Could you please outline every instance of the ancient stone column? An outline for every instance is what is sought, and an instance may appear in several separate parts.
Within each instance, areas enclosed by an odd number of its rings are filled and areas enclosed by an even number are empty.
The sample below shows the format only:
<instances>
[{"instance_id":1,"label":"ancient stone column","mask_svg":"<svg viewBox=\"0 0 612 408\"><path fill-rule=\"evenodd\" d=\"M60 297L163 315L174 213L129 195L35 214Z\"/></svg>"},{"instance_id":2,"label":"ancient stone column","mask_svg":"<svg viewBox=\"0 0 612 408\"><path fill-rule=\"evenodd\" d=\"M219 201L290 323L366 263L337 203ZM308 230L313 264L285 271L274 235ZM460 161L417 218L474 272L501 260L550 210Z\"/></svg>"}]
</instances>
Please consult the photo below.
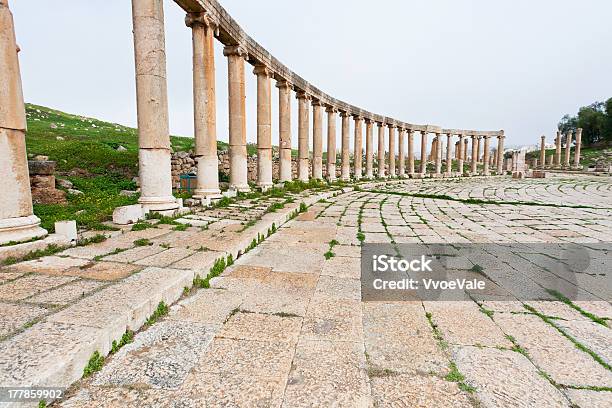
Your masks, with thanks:
<instances>
[{"instance_id":1,"label":"ancient stone column","mask_svg":"<svg viewBox=\"0 0 612 408\"><path fill-rule=\"evenodd\" d=\"M465 135L461 134L459 136L459 140L457 156L458 171L460 176L463 176L464 171L463 170L464 165L465 151L464 147L465 145L464 140L464 136Z\"/></svg>"},{"instance_id":2,"label":"ancient stone column","mask_svg":"<svg viewBox=\"0 0 612 408\"><path fill-rule=\"evenodd\" d=\"M323 180L322 171L323 165L322 161L323 145L322 114L323 106L321 102L317 100L313 100L312 104L313 106L313 154L312 177L317 180Z\"/></svg>"},{"instance_id":3,"label":"ancient stone column","mask_svg":"<svg viewBox=\"0 0 612 408\"><path fill-rule=\"evenodd\" d=\"M564 166L569 168L570 164L571 145L572 141L573 133L572 131L568 131L566 135L565 153L564 160Z\"/></svg>"},{"instance_id":4,"label":"ancient stone column","mask_svg":"<svg viewBox=\"0 0 612 408\"><path fill-rule=\"evenodd\" d=\"M414 153L414 146L413 135L414 131L412 129L408 129L407 133L408 147L408 172L409 176L413 177L415 172Z\"/></svg>"},{"instance_id":5,"label":"ancient stone column","mask_svg":"<svg viewBox=\"0 0 612 408\"><path fill-rule=\"evenodd\" d=\"M228 59L228 88L229 110L229 145L230 167L230 186L239 191L251 191L248 182L247 154L246 131L246 111L245 104L246 100L245 87L245 68L244 63L247 55L243 48L239 46L226 46L224 49L224 54Z\"/></svg>"},{"instance_id":6,"label":"ancient stone column","mask_svg":"<svg viewBox=\"0 0 612 408\"><path fill-rule=\"evenodd\" d=\"M481 147L482 141L481 143L482 137L483 136L478 136L477 139L476 147L477 147L476 161L478 164L482 162Z\"/></svg>"},{"instance_id":7,"label":"ancient stone column","mask_svg":"<svg viewBox=\"0 0 612 408\"><path fill-rule=\"evenodd\" d=\"M341 156L341 179L344 181L350 181L350 162L349 139L349 124L350 114L347 112L341 112L342 123Z\"/></svg>"},{"instance_id":8,"label":"ancient stone column","mask_svg":"<svg viewBox=\"0 0 612 408\"><path fill-rule=\"evenodd\" d=\"M329 105L326 109L328 121L327 122L328 126L327 127L327 177L328 181L332 182L336 180L336 114L336 109L330 106Z\"/></svg>"},{"instance_id":9,"label":"ancient stone column","mask_svg":"<svg viewBox=\"0 0 612 408\"><path fill-rule=\"evenodd\" d=\"M420 171L421 175L424 177L426 173L427 157L427 131L421 131L421 150Z\"/></svg>"},{"instance_id":10,"label":"ancient stone column","mask_svg":"<svg viewBox=\"0 0 612 408\"><path fill-rule=\"evenodd\" d=\"M263 65L257 65L253 71L257 76L257 153L258 163L257 186L264 191L273 186L272 177L272 143L271 124L272 120L271 115L271 73L269 69Z\"/></svg>"},{"instance_id":11,"label":"ancient stone column","mask_svg":"<svg viewBox=\"0 0 612 408\"><path fill-rule=\"evenodd\" d=\"M135 58L139 152L139 179L141 190L139 202L144 208L154 211L172 211L178 209L178 204L172 193L171 166L171 152L168 117L165 44L163 4L162 0L132 0L133 30Z\"/></svg>"},{"instance_id":12,"label":"ancient stone column","mask_svg":"<svg viewBox=\"0 0 612 408\"><path fill-rule=\"evenodd\" d=\"M555 158L555 163L554 163L556 167L560 167L561 165L561 135L560 131L557 131L557 134L555 142L556 143Z\"/></svg>"},{"instance_id":13,"label":"ancient stone column","mask_svg":"<svg viewBox=\"0 0 612 408\"><path fill-rule=\"evenodd\" d=\"M431 145L429 159L429 161L431 161L435 163L437 155L438 137L437 139L437 136L432 140Z\"/></svg>"},{"instance_id":14,"label":"ancient stone column","mask_svg":"<svg viewBox=\"0 0 612 408\"><path fill-rule=\"evenodd\" d=\"M437 177L441 177L442 163L442 159L443 145L442 141L441 136L438 132L436 135L436 150L435 155L436 153L435 160L435 176Z\"/></svg>"},{"instance_id":15,"label":"ancient stone column","mask_svg":"<svg viewBox=\"0 0 612 408\"><path fill-rule=\"evenodd\" d=\"M29 240L47 235L47 231L39 227L40 219L33 214L33 210L25 142L26 119L16 42L12 15L10 11L6 0L0 0L0 157L0 175L3 185L0 197L0 244Z\"/></svg>"},{"instance_id":16,"label":"ancient stone column","mask_svg":"<svg viewBox=\"0 0 612 408\"><path fill-rule=\"evenodd\" d=\"M540 157L540 161L539 159L540 164L540 168L542 168L542 170L545 166L545 149L546 145L545 142L546 136L542 134L541 138Z\"/></svg>"},{"instance_id":17,"label":"ancient stone column","mask_svg":"<svg viewBox=\"0 0 612 408\"><path fill-rule=\"evenodd\" d=\"M550 167L554 166L553 165L554 155L550 155L546 157L547 161L547 165Z\"/></svg>"},{"instance_id":18,"label":"ancient stone column","mask_svg":"<svg viewBox=\"0 0 612 408\"><path fill-rule=\"evenodd\" d=\"M477 146L478 141L477 136L473 135L471 136L472 144L472 148L471 167L471 171L472 175L476 175L477 173L478 149L478 144Z\"/></svg>"},{"instance_id":19,"label":"ancient stone column","mask_svg":"<svg viewBox=\"0 0 612 408\"><path fill-rule=\"evenodd\" d=\"M395 125L391 124L388 124L389 135L388 146L389 151L388 155L389 171L389 177L396 177L395 160Z\"/></svg>"},{"instance_id":20,"label":"ancient stone column","mask_svg":"<svg viewBox=\"0 0 612 408\"><path fill-rule=\"evenodd\" d=\"M497 154L497 171L498 175L503 173L504 151L504 137L506 137L502 134L503 135L498 135Z\"/></svg>"},{"instance_id":21,"label":"ancient stone column","mask_svg":"<svg viewBox=\"0 0 612 408\"><path fill-rule=\"evenodd\" d=\"M398 176L403 178L405 175L405 148L404 143L405 129L399 127L398 136Z\"/></svg>"},{"instance_id":22,"label":"ancient stone column","mask_svg":"<svg viewBox=\"0 0 612 408\"><path fill-rule=\"evenodd\" d=\"M576 132L576 139L574 157L574 168L580 168L581 143L582 129L583 128L578 128Z\"/></svg>"},{"instance_id":23,"label":"ancient stone column","mask_svg":"<svg viewBox=\"0 0 612 408\"><path fill-rule=\"evenodd\" d=\"M385 125L381 122L377 122L378 127L377 150L378 173L378 177L383 178L385 177L385 166L384 143L384 131Z\"/></svg>"},{"instance_id":24,"label":"ancient stone column","mask_svg":"<svg viewBox=\"0 0 612 408\"><path fill-rule=\"evenodd\" d=\"M202 198L206 197L217 198L221 197L218 178L218 162L216 132L215 70L214 55L214 40L213 31L217 28L205 13L188 13L185 20L186 25L192 29L193 65L194 130L195 142L195 159L197 163L197 178L196 187L193 193L193 198Z\"/></svg>"},{"instance_id":25,"label":"ancient stone column","mask_svg":"<svg viewBox=\"0 0 612 408\"><path fill-rule=\"evenodd\" d=\"M360 180L362 176L362 168L363 146L362 148L363 131L362 127L363 119L355 114L354 119L354 176L356 180Z\"/></svg>"},{"instance_id":26,"label":"ancient stone column","mask_svg":"<svg viewBox=\"0 0 612 408\"><path fill-rule=\"evenodd\" d=\"M370 118L365 120L366 126L366 173L365 177L369 179L373 179L373 122Z\"/></svg>"},{"instance_id":27,"label":"ancient stone column","mask_svg":"<svg viewBox=\"0 0 612 408\"><path fill-rule=\"evenodd\" d=\"M276 83L276 85L279 90L279 182L287 182L292 180L292 158L291 135L291 95L292 85L286 81L282 80Z\"/></svg>"},{"instance_id":28,"label":"ancient stone column","mask_svg":"<svg viewBox=\"0 0 612 408\"><path fill-rule=\"evenodd\" d=\"M448 133L447 136L447 142L446 147L447 145L446 158L446 175L450 177L452 174L452 134Z\"/></svg>"},{"instance_id":29,"label":"ancient stone column","mask_svg":"<svg viewBox=\"0 0 612 408\"><path fill-rule=\"evenodd\" d=\"M489 157L490 151L490 136L485 134L484 138L483 159L483 175L488 176L490 175L489 167L490 165L490 161Z\"/></svg>"},{"instance_id":30,"label":"ancient stone column","mask_svg":"<svg viewBox=\"0 0 612 408\"><path fill-rule=\"evenodd\" d=\"M307 93L303 91L296 92L296 97L298 100L298 180L308 183L309 177L309 115L310 117L309 101L311 98Z\"/></svg>"}]
</instances>

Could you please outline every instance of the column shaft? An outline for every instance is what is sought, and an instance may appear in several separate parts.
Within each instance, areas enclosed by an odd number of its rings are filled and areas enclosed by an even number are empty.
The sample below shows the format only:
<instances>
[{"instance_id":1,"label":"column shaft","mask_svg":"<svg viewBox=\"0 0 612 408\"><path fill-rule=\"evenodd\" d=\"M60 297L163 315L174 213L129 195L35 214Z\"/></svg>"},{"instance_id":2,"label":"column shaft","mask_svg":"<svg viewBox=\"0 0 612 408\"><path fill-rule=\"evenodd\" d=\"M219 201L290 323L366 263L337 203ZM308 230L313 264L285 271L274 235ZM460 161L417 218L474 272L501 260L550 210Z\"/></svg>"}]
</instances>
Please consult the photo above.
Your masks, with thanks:
<instances>
[{"instance_id":1,"label":"column shaft","mask_svg":"<svg viewBox=\"0 0 612 408\"><path fill-rule=\"evenodd\" d=\"M385 165L384 142L384 124L379 122L378 124L377 147L378 177L383 178L385 177Z\"/></svg>"},{"instance_id":2,"label":"column shaft","mask_svg":"<svg viewBox=\"0 0 612 408\"><path fill-rule=\"evenodd\" d=\"M254 72L257 76L257 155L258 161L257 166L258 170L257 181L257 186L264 190L273 185L272 176L272 134L271 125L272 121L271 112L271 73L264 65L259 65L255 67Z\"/></svg>"},{"instance_id":3,"label":"column shaft","mask_svg":"<svg viewBox=\"0 0 612 408\"><path fill-rule=\"evenodd\" d=\"M568 131L566 135L566 144L565 149L564 164L565 168L570 166L570 162L571 146L573 133L572 131Z\"/></svg>"},{"instance_id":4,"label":"column shaft","mask_svg":"<svg viewBox=\"0 0 612 408\"><path fill-rule=\"evenodd\" d=\"M159 0L132 0L133 29L135 60L139 146L139 177L141 192L139 203L149 210L168 211L177 209L178 205L172 194L171 167L171 158L167 98L166 67L163 2Z\"/></svg>"},{"instance_id":5,"label":"column shaft","mask_svg":"<svg viewBox=\"0 0 612 408\"><path fill-rule=\"evenodd\" d=\"M362 126L363 120L360 116L354 116L354 176L356 180L360 180L362 176L362 168L363 146L363 130Z\"/></svg>"},{"instance_id":6,"label":"column shaft","mask_svg":"<svg viewBox=\"0 0 612 408\"><path fill-rule=\"evenodd\" d=\"M0 67L0 176L3 182L2 193L0 200L0 244L22 241L45 236L47 231L39 227L40 219L33 214L33 210L25 141L26 119L16 41L12 15L6 1L0 1Z\"/></svg>"},{"instance_id":7,"label":"column shaft","mask_svg":"<svg viewBox=\"0 0 612 408\"><path fill-rule=\"evenodd\" d=\"M371 119L366 119L366 174L366 178L371 179L373 178L373 123Z\"/></svg>"},{"instance_id":8,"label":"column shaft","mask_svg":"<svg viewBox=\"0 0 612 408\"><path fill-rule=\"evenodd\" d=\"M331 182L336 180L336 114L335 116L336 111L333 107L329 107L326 109L328 121L327 132L327 179Z\"/></svg>"},{"instance_id":9,"label":"column shaft","mask_svg":"<svg viewBox=\"0 0 612 408\"><path fill-rule=\"evenodd\" d=\"M441 176L442 166L442 158L443 146L441 136L440 134L436 134L436 141L435 162L436 169L435 172L436 176Z\"/></svg>"},{"instance_id":10,"label":"column shaft","mask_svg":"<svg viewBox=\"0 0 612 408\"><path fill-rule=\"evenodd\" d=\"M458 147L457 158L458 171L460 176L463 176L464 172L463 168L464 166L465 151L464 146L465 146L464 139L464 135L462 134L460 135L459 136L459 143L457 147Z\"/></svg>"},{"instance_id":11,"label":"column shaft","mask_svg":"<svg viewBox=\"0 0 612 408\"><path fill-rule=\"evenodd\" d=\"M542 136L541 137L540 157L539 163L540 161L540 168L542 168L542 170L545 166L545 141L546 137L544 135Z\"/></svg>"},{"instance_id":12,"label":"column shaft","mask_svg":"<svg viewBox=\"0 0 612 408\"><path fill-rule=\"evenodd\" d=\"M350 116L346 111L341 113L342 122L342 126L341 155L341 178L344 182L350 180L350 162L349 139L349 131L350 123L349 125Z\"/></svg>"},{"instance_id":13,"label":"column shaft","mask_svg":"<svg viewBox=\"0 0 612 408\"><path fill-rule=\"evenodd\" d=\"M446 162L446 172L447 176L451 176L452 174L452 134L447 134L447 141Z\"/></svg>"},{"instance_id":14,"label":"column shaft","mask_svg":"<svg viewBox=\"0 0 612 408\"><path fill-rule=\"evenodd\" d=\"M481 136L478 136L476 142L476 160L477 164L481 162L481 153L480 155L481 147Z\"/></svg>"},{"instance_id":15,"label":"column shaft","mask_svg":"<svg viewBox=\"0 0 612 408\"><path fill-rule=\"evenodd\" d=\"M408 149L408 175L413 176L415 172L414 153L414 144L413 135L414 131L410 129L407 131Z\"/></svg>"},{"instance_id":16,"label":"column shaft","mask_svg":"<svg viewBox=\"0 0 612 408\"><path fill-rule=\"evenodd\" d=\"M427 167L427 132L425 131L421 131L421 153L420 168L420 172L422 176L425 176Z\"/></svg>"},{"instance_id":17,"label":"column shaft","mask_svg":"<svg viewBox=\"0 0 612 408\"><path fill-rule=\"evenodd\" d=\"M312 177L317 180L323 180L322 171L323 166L322 159L323 148L322 111L323 107L320 101L313 101L313 154Z\"/></svg>"},{"instance_id":18,"label":"column shaft","mask_svg":"<svg viewBox=\"0 0 612 408\"><path fill-rule=\"evenodd\" d=\"M483 173L486 177L490 175L489 169L490 163L489 157L490 151L489 153L490 145L490 136L486 135L484 138L483 159Z\"/></svg>"},{"instance_id":19,"label":"column shaft","mask_svg":"<svg viewBox=\"0 0 612 408\"><path fill-rule=\"evenodd\" d=\"M306 183L309 179L309 135L310 131L309 126L309 119L310 113L309 104L310 96L303 92L298 92L296 96L298 100L298 179Z\"/></svg>"},{"instance_id":20,"label":"column shaft","mask_svg":"<svg viewBox=\"0 0 612 408\"><path fill-rule=\"evenodd\" d=\"M581 145L582 129L583 128L578 128L576 132L576 140L574 156L574 167L579 169L580 165Z\"/></svg>"},{"instance_id":21,"label":"column shaft","mask_svg":"<svg viewBox=\"0 0 612 408\"><path fill-rule=\"evenodd\" d=\"M245 104L246 100L245 87L245 68L244 63L246 55L245 51L239 46L226 46L224 49L224 54L228 59L228 74L229 124L229 144L230 166L230 185L239 191L249 191L248 178L246 137L246 111Z\"/></svg>"},{"instance_id":22,"label":"column shaft","mask_svg":"<svg viewBox=\"0 0 612 408\"><path fill-rule=\"evenodd\" d=\"M398 177L405 177L405 139L405 129L400 128L398 132Z\"/></svg>"},{"instance_id":23,"label":"column shaft","mask_svg":"<svg viewBox=\"0 0 612 408\"><path fill-rule=\"evenodd\" d=\"M389 177L396 177L395 156L395 126L390 124L389 126L388 124L389 134L388 146L389 150L388 154L389 170Z\"/></svg>"},{"instance_id":24,"label":"column shaft","mask_svg":"<svg viewBox=\"0 0 612 408\"><path fill-rule=\"evenodd\" d=\"M559 167L561 164L561 135L560 131L557 131L557 135L555 141L556 145L555 156L555 166Z\"/></svg>"},{"instance_id":25,"label":"column shaft","mask_svg":"<svg viewBox=\"0 0 612 408\"><path fill-rule=\"evenodd\" d=\"M287 182L292 180L292 158L291 135L291 90L292 86L286 81L278 81L276 86L279 90L279 182Z\"/></svg>"},{"instance_id":26,"label":"column shaft","mask_svg":"<svg viewBox=\"0 0 612 408\"><path fill-rule=\"evenodd\" d=\"M471 167L471 171L472 175L478 174L477 173L477 157L478 153L477 140L478 140L476 136L472 135L471 137L472 143L472 148Z\"/></svg>"},{"instance_id":27,"label":"column shaft","mask_svg":"<svg viewBox=\"0 0 612 408\"><path fill-rule=\"evenodd\" d=\"M498 136L497 155L497 173L501 175L504 171L504 137L505 136L502 135Z\"/></svg>"}]
</instances>

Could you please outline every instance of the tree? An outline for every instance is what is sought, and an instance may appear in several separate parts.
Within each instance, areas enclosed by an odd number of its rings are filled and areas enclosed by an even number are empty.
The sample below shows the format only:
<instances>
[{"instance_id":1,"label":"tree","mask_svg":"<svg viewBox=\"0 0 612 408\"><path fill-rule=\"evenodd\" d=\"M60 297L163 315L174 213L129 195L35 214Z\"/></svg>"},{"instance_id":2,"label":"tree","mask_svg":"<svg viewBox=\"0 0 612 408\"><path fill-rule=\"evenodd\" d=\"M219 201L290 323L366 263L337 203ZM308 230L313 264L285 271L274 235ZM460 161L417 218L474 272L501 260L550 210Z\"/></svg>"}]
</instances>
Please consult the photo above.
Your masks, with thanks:
<instances>
[{"instance_id":1,"label":"tree","mask_svg":"<svg viewBox=\"0 0 612 408\"><path fill-rule=\"evenodd\" d=\"M605 103L605 115L606 115L603 127L603 138L608 144L612 142L612 98L609 98Z\"/></svg>"},{"instance_id":2,"label":"tree","mask_svg":"<svg viewBox=\"0 0 612 408\"><path fill-rule=\"evenodd\" d=\"M596 102L586 107L581 107L578 113L578 119L577 126L583 129L582 139L585 145L591 145L600 142L603 138L604 125L606 121L606 114L604 110L604 102Z\"/></svg>"},{"instance_id":3,"label":"tree","mask_svg":"<svg viewBox=\"0 0 612 408\"><path fill-rule=\"evenodd\" d=\"M577 127L578 120L577 116L571 116L567 114L566 113L558 124L558 130L563 134L567 133L567 132L571 131L575 132L578 126Z\"/></svg>"}]
</instances>

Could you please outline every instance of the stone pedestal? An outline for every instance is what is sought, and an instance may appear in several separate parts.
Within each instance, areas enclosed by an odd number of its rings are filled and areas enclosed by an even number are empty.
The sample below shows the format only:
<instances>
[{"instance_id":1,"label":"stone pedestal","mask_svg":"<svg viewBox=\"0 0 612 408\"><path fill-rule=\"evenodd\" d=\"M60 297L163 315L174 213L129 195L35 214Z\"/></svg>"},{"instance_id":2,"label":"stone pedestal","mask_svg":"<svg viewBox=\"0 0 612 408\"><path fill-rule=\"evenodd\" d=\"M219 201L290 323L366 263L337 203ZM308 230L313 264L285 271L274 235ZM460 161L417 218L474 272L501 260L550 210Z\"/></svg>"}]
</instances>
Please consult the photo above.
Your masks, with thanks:
<instances>
[{"instance_id":1,"label":"stone pedestal","mask_svg":"<svg viewBox=\"0 0 612 408\"><path fill-rule=\"evenodd\" d=\"M282 182L292 181L292 160L291 155L292 151L291 146L291 95L292 85L285 81L279 81L276 85L279 90L279 181Z\"/></svg>"},{"instance_id":2,"label":"stone pedestal","mask_svg":"<svg viewBox=\"0 0 612 408\"><path fill-rule=\"evenodd\" d=\"M365 177L369 179L373 179L373 123L370 119L366 119L366 162L366 172Z\"/></svg>"},{"instance_id":3,"label":"stone pedestal","mask_svg":"<svg viewBox=\"0 0 612 408\"><path fill-rule=\"evenodd\" d=\"M395 125L390 124L388 125L389 133L388 147L389 149L388 155L389 171L389 177L396 177L395 156Z\"/></svg>"},{"instance_id":4,"label":"stone pedestal","mask_svg":"<svg viewBox=\"0 0 612 408\"><path fill-rule=\"evenodd\" d=\"M171 154L168 119L165 44L163 4L162 0L132 0L133 27L136 77L139 154L139 177L141 192L139 202L148 211L174 211L180 206L172 195L171 169L170 160Z\"/></svg>"},{"instance_id":5,"label":"stone pedestal","mask_svg":"<svg viewBox=\"0 0 612 408\"><path fill-rule=\"evenodd\" d=\"M309 119L310 113L309 104L310 96L303 91L299 91L296 95L298 102L298 179L306 183L309 179Z\"/></svg>"},{"instance_id":6,"label":"stone pedestal","mask_svg":"<svg viewBox=\"0 0 612 408\"><path fill-rule=\"evenodd\" d=\"M408 150L408 172L409 176L413 177L415 173L414 152L414 146L413 135L414 131L410 128L407 132Z\"/></svg>"},{"instance_id":7,"label":"stone pedestal","mask_svg":"<svg viewBox=\"0 0 612 408\"><path fill-rule=\"evenodd\" d=\"M421 175L424 177L426 173L427 157L427 132L425 131L421 131L421 150L420 171Z\"/></svg>"},{"instance_id":8,"label":"stone pedestal","mask_svg":"<svg viewBox=\"0 0 612 408\"><path fill-rule=\"evenodd\" d=\"M216 105L215 82L214 43L213 32L215 28L215 24L211 22L205 13L188 13L185 22L187 26L192 28L193 66L194 131L195 141L195 151L197 166L197 176L196 187L193 193L194 198L199 199L207 197L214 198L221 198L218 176L218 162L216 132Z\"/></svg>"},{"instance_id":9,"label":"stone pedestal","mask_svg":"<svg viewBox=\"0 0 612 408\"><path fill-rule=\"evenodd\" d=\"M327 179L331 182L336 181L336 114L336 110L332 107L327 107L326 111L328 120L327 133Z\"/></svg>"},{"instance_id":10,"label":"stone pedestal","mask_svg":"<svg viewBox=\"0 0 612 408\"><path fill-rule=\"evenodd\" d=\"M380 122L377 123L378 127L377 148L378 174L378 177L383 178L386 176L385 171L385 166L384 143L384 124Z\"/></svg>"},{"instance_id":11,"label":"stone pedestal","mask_svg":"<svg viewBox=\"0 0 612 408\"><path fill-rule=\"evenodd\" d=\"M230 186L239 191L246 192L251 190L248 184L247 151L246 140L246 110L245 105L246 101L245 88L245 71L244 62L247 55L245 51L239 46L226 46L224 49L224 54L228 59L228 83L229 87L228 91L229 107L229 143L230 165Z\"/></svg>"},{"instance_id":12,"label":"stone pedestal","mask_svg":"<svg viewBox=\"0 0 612 408\"><path fill-rule=\"evenodd\" d=\"M257 165L258 171L257 182L257 186L263 190L268 189L273 186L272 175L272 159L271 110L271 73L264 65L259 65L255 67L254 72L257 76L257 156L258 160Z\"/></svg>"},{"instance_id":13,"label":"stone pedestal","mask_svg":"<svg viewBox=\"0 0 612 408\"><path fill-rule=\"evenodd\" d=\"M354 176L356 180L360 180L362 176L362 160L363 154L362 147L363 131L362 127L363 119L358 116L354 116Z\"/></svg>"},{"instance_id":14,"label":"stone pedestal","mask_svg":"<svg viewBox=\"0 0 612 408\"><path fill-rule=\"evenodd\" d=\"M317 180L323 180L322 170L323 168L322 158L323 148L322 111L323 107L320 101L315 100L312 102L313 108L313 154L312 173L312 177Z\"/></svg>"},{"instance_id":15,"label":"stone pedestal","mask_svg":"<svg viewBox=\"0 0 612 408\"><path fill-rule=\"evenodd\" d=\"M350 114L347 112L341 112L342 123L341 126L342 130L341 151L341 178L344 182L350 180L350 162L349 139L349 126Z\"/></svg>"}]
</instances>

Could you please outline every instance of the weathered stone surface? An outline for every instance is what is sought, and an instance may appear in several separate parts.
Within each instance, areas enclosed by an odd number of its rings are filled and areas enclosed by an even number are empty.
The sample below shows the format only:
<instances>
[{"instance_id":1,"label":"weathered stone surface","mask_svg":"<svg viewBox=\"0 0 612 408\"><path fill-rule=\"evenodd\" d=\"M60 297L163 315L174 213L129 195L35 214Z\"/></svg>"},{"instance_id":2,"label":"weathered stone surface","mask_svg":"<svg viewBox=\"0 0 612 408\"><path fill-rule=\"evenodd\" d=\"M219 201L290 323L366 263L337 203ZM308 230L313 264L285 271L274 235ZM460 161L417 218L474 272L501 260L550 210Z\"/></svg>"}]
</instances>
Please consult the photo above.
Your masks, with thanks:
<instances>
[{"instance_id":1,"label":"weathered stone surface","mask_svg":"<svg viewBox=\"0 0 612 408\"><path fill-rule=\"evenodd\" d=\"M0 338L8 335L15 331L21 329L24 325L50 312L47 309L32 305L25 305L0 302Z\"/></svg>"},{"instance_id":2,"label":"weathered stone surface","mask_svg":"<svg viewBox=\"0 0 612 408\"><path fill-rule=\"evenodd\" d=\"M612 407L612 392L608 391L579 390L575 389L568 389L564 391L572 403L582 408L608 408Z\"/></svg>"},{"instance_id":3,"label":"weathered stone surface","mask_svg":"<svg viewBox=\"0 0 612 408\"><path fill-rule=\"evenodd\" d=\"M249 313L239 312L230 317L230 318L219 333L221 337L244 340L273 341L295 343L302 323L302 319L298 317L284 317L254 313Z\"/></svg>"},{"instance_id":4,"label":"weathered stone surface","mask_svg":"<svg viewBox=\"0 0 612 408\"><path fill-rule=\"evenodd\" d=\"M121 207L117 207L113 212L113 223L121 225L132 224L144 219L145 215L141 204L135 204Z\"/></svg>"},{"instance_id":5,"label":"weathered stone surface","mask_svg":"<svg viewBox=\"0 0 612 408\"><path fill-rule=\"evenodd\" d=\"M56 287L67 283L75 279L71 277L63 277L40 275L28 275L30 276L25 276L0 286L0 299L14 301L21 300Z\"/></svg>"},{"instance_id":6,"label":"weathered stone surface","mask_svg":"<svg viewBox=\"0 0 612 408\"><path fill-rule=\"evenodd\" d=\"M28 302L52 305L65 305L73 302L85 297L95 290L103 286L103 282L88 280L77 280L38 295L28 298Z\"/></svg>"}]
</instances>

